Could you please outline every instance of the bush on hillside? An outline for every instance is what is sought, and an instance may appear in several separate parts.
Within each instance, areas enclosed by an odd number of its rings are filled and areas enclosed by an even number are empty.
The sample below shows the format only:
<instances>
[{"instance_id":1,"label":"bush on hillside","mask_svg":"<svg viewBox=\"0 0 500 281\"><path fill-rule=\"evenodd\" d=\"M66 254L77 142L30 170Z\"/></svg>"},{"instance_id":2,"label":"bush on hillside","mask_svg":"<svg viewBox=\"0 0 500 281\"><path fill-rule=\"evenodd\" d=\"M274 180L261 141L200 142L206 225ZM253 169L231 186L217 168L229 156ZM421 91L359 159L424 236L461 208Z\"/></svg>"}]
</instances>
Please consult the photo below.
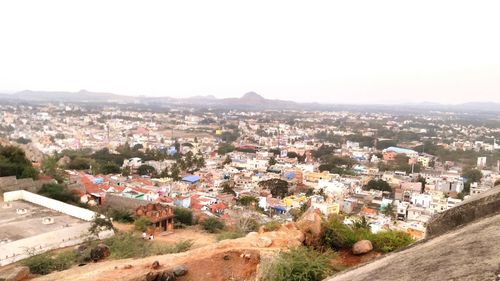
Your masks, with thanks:
<instances>
[{"instance_id":1,"label":"bush on hillside","mask_svg":"<svg viewBox=\"0 0 500 281\"><path fill-rule=\"evenodd\" d=\"M33 167L31 162L26 158L25 153L22 149L14 146L4 146L0 145L0 177L7 176L15 176L18 178L30 178L37 179L37 171Z\"/></svg>"},{"instance_id":2,"label":"bush on hillside","mask_svg":"<svg viewBox=\"0 0 500 281\"><path fill-rule=\"evenodd\" d=\"M382 231L373 235L371 241L375 250L386 253L391 252L398 249L406 247L413 243L414 241L408 233L401 231Z\"/></svg>"},{"instance_id":3,"label":"bush on hillside","mask_svg":"<svg viewBox=\"0 0 500 281\"><path fill-rule=\"evenodd\" d=\"M54 199L60 201L71 204L76 204L80 203L79 197L74 193L63 185L59 184L50 183L48 184L43 184L41 188L38 192L40 195Z\"/></svg>"},{"instance_id":4,"label":"bush on hillside","mask_svg":"<svg viewBox=\"0 0 500 281\"><path fill-rule=\"evenodd\" d=\"M179 223L186 225L193 225L193 213L190 209L186 208L179 207L175 207L174 210L174 222Z\"/></svg>"},{"instance_id":5,"label":"bush on hillside","mask_svg":"<svg viewBox=\"0 0 500 281\"><path fill-rule=\"evenodd\" d=\"M33 256L26 259L22 261L23 266L27 266L32 274L38 274L43 275L48 274L53 271L54 263L54 262L52 258L49 254L42 254L34 256Z\"/></svg>"},{"instance_id":6,"label":"bush on hillside","mask_svg":"<svg viewBox=\"0 0 500 281\"><path fill-rule=\"evenodd\" d=\"M234 239L240 238L245 236L245 233L244 233L240 231L224 231L220 233L219 233L216 238L217 240L218 241Z\"/></svg>"},{"instance_id":7,"label":"bush on hillside","mask_svg":"<svg viewBox=\"0 0 500 281\"><path fill-rule=\"evenodd\" d=\"M332 270L331 271L330 261L333 257L332 252L322 253L306 247L299 247L286 252L281 252L278 257L274 260L264 272L265 272L263 280L276 281L318 281L322 280L331 274Z\"/></svg>"},{"instance_id":8,"label":"bush on hillside","mask_svg":"<svg viewBox=\"0 0 500 281\"><path fill-rule=\"evenodd\" d=\"M205 230L211 233L215 233L223 229L225 225L223 221L222 221L217 218L213 217L209 217L203 221L202 225Z\"/></svg>"},{"instance_id":9,"label":"bush on hillside","mask_svg":"<svg viewBox=\"0 0 500 281\"><path fill-rule=\"evenodd\" d=\"M145 217L140 217L134 221L134 227L137 231L144 232L146 231L148 226L151 224L151 220Z\"/></svg>"},{"instance_id":10,"label":"bush on hillside","mask_svg":"<svg viewBox=\"0 0 500 281\"><path fill-rule=\"evenodd\" d=\"M109 246L111 255L109 256L116 259L131 258L137 258L155 255L159 255L183 252L189 250L193 244L190 240L183 241L173 244L168 244L155 241L146 240L132 232L119 232L114 236L105 240L104 243Z\"/></svg>"},{"instance_id":11,"label":"bush on hillside","mask_svg":"<svg viewBox=\"0 0 500 281\"><path fill-rule=\"evenodd\" d=\"M113 218L114 221L122 222L123 223L133 223L134 221L134 219L131 212L123 208L118 209L114 208L112 208L108 210L108 215Z\"/></svg>"},{"instance_id":12,"label":"bush on hillside","mask_svg":"<svg viewBox=\"0 0 500 281\"><path fill-rule=\"evenodd\" d=\"M364 227L360 227L360 223L356 223L355 223L353 227L346 225L337 217L331 217L325 224L325 229L321 238L322 244L326 246L337 250L342 249L351 249L356 242L362 240L369 240L373 243L374 250L382 252L390 252L407 246L414 242L413 238L408 233L400 231L389 230L372 233L369 228L364 225L367 223L361 223Z\"/></svg>"},{"instance_id":13,"label":"bush on hillside","mask_svg":"<svg viewBox=\"0 0 500 281\"><path fill-rule=\"evenodd\" d=\"M56 255L45 253L38 255L32 256L26 259L21 262L23 265L27 266L32 274L36 274L45 275L50 273L54 271L60 271L65 270L69 268L77 262L77 254L72 251L66 251L60 253Z\"/></svg>"}]
</instances>

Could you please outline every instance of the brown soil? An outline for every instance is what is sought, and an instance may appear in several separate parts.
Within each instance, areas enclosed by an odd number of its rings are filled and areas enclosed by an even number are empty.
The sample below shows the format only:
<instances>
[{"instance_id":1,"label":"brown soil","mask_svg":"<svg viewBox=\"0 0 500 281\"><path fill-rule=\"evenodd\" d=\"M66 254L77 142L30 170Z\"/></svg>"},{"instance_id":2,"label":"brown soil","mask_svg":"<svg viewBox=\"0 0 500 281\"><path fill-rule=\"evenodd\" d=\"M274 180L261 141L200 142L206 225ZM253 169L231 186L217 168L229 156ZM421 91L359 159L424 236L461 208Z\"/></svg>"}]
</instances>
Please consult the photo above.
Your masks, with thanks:
<instances>
[{"instance_id":1,"label":"brown soil","mask_svg":"<svg viewBox=\"0 0 500 281\"><path fill-rule=\"evenodd\" d=\"M178 278L179 281L187 281L210 280L219 281L234 280L232 281L254 280L255 278L257 266L259 264L260 258L258 251L246 251L244 252L235 250L217 254L208 260L196 260L189 262L186 264L189 269L186 275Z\"/></svg>"},{"instance_id":2,"label":"brown soil","mask_svg":"<svg viewBox=\"0 0 500 281\"><path fill-rule=\"evenodd\" d=\"M377 252L372 251L366 254L362 255L353 255L350 250L340 250L337 257L331 261L334 268L342 269L346 269L344 268L355 266L359 264L367 262L376 258L380 256L381 254Z\"/></svg>"},{"instance_id":3,"label":"brown soil","mask_svg":"<svg viewBox=\"0 0 500 281\"><path fill-rule=\"evenodd\" d=\"M175 229L173 233L167 233L161 234L155 237L155 240L163 242L171 243L175 243L187 240L191 240L193 243L192 249L201 247L212 244L217 242L215 234L211 234L204 231L198 226L192 226L182 229Z\"/></svg>"}]
</instances>

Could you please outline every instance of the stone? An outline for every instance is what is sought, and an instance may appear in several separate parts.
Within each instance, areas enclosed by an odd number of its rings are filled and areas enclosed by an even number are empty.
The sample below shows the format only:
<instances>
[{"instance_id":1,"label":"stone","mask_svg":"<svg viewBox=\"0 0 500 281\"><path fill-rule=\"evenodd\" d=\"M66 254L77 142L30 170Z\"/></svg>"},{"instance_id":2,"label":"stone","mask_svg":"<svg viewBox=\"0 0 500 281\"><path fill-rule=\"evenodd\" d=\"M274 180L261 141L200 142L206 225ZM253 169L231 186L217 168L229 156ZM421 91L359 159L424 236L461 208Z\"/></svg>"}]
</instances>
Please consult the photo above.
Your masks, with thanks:
<instances>
[{"instance_id":1,"label":"stone","mask_svg":"<svg viewBox=\"0 0 500 281\"><path fill-rule=\"evenodd\" d=\"M104 244L100 243L95 247L91 249L90 254L90 258L95 262L96 262L105 258L109 256L110 254L110 250L108 246Z\"/></svg>"},{"instance_id":2,"label":"stone","mask_svg":"<svg viewBox=\"0 0 500 281\"><path fill-rule=\"evenodd\" d=\"M0 280L5 281L17 281L26 280L29 276L29 268L25 266L16 266L14 268L0 272Z\"/></svg>"},{"instance_id":3,"label":"stone","mask_svg":"<svg viewBox=\"0 0 500 281\"><path fill-rule=\"evenodd\" d=\"M143 280L148 281L175 281L176 279L175 275L170 271L165 271L161 272L148 272Z\"/></svg>"},{"instance_id":4,"label":"stone","mask_svg":"<svg viewBox=\"0 0 500 281\"><path fill-rule=\"evenodd\" d=\"M152 269L157 269L161 266L160 265L159 261L154 261L151 266Z\"/></svg>"},{"instance_id":5,"label":"stone","mask_svg":"<svg viewBox=\"0 0 500 281\"><path fill-rule=\"evenodd\" d=\"M360 240L353 245L352 250L353 254L355 255L359 255L364 254L369 252L374 249L373 248L372 243L368 240Z\"/></svg>"},{"instance_id":6,"label":"stone","mask_svg":"<svg viewBox=\"0 0 500 281\"><path fill-rule=\"evenodd\" d=\"M124 266L123 269L131 269L133 266L129 264L128 264Z\"/></svg>"},{"instance_id":7,"label":"stone","mask_svg":"<svg viewBox=\"0 0 500 281\"><path fill-rule=\"evenodd\" d=\"M273 243L273 240L267 237L259 237L256 243L256 246L261 248L268 247Z\"/></svg>"},{"instance_id":8,"label":"stone","mask_svg":"<svg viewBox=\"0 0 500 281\"><path fill-rule=\"evenodd\" d=\"M188 270L186 266L184 265L178 265L180 266L175 266L172 270L173 272L176 277L182 276L186 274Z\"/></svg>"},{"instance_id":9,"label":"stone","mask_svg":"<svg viewBox=\"0 0 500 281\"><path fill-rule=\"evenodd\" d=\"M224 255L223 259L226 260L230 260L230 256L228 255Z\"/></svg>"}]
</instances>

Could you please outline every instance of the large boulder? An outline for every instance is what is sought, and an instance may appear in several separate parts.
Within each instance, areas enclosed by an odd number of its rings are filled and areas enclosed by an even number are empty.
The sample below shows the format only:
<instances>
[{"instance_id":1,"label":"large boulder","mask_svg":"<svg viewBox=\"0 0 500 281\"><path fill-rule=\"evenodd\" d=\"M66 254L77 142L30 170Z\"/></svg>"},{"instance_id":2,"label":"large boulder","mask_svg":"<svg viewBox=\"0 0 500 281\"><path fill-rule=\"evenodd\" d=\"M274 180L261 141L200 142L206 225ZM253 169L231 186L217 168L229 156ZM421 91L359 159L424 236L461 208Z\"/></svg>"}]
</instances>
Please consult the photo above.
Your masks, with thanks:
<instances>
[{"instance_id":1,"label":"large boulder","mask_svg":"<svg viewBox=\"0 0 500 281\"><path fill-rule=\"evenodd\" d=\"M323 229L322 217L318 210L313 208L309 208L299 219L296 223L297 228L305 235L305 239L304 243L309 246L319 245Z\"/></svg>"},{"instance_id":2,"label":"large boulder","mask_svg":"<svg viewBox=\"0 0 500 281\"><path fill-rule=\"evenodd\" d=\"M353 254L356 255L361 255L369 252L373 250L373 246L370 240L360 240L353 245L352 250Z\"/></svg>"},{"instance_id":3,"label":"large boulder","mask_svg":"<svg viewBox=\"0 0 500 281\"><path fill-rule=\"evenodd\" d=\"M92 261L96 262L105 258L109 256L110 254L110 250L108 246L104 244L100 243L95 247L91 249L90 253L90 257Z\"/></svg>"}]
</instances>

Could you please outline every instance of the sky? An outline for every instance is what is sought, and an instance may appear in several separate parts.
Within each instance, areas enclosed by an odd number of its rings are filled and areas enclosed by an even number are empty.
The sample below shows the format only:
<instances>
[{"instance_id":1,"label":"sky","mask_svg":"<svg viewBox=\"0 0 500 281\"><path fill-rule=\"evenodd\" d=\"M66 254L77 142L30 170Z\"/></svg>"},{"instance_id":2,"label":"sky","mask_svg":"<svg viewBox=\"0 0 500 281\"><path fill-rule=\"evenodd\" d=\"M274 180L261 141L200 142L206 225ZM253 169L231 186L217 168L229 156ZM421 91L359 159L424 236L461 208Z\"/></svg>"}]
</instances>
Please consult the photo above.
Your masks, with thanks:
<instances>
[{"instance_id":1,"label":"sky","mask_svg":"<svg viewBox=\"0 0 500 281\"><path fill-rule=\"evenodd\" d=\"M131 95L186 97L198 95L214 95L218 97L239 97L250 90L268 98L305 102L346 103L386 103L419 102L461 103L471 101L500 101L500 1L438 1L403 1L335 1L251 0L150 1L102 0L43 1L1 0L0 5L0 93L24 90L76 91L83 90Z\"/></svg>"}]
</instances>

